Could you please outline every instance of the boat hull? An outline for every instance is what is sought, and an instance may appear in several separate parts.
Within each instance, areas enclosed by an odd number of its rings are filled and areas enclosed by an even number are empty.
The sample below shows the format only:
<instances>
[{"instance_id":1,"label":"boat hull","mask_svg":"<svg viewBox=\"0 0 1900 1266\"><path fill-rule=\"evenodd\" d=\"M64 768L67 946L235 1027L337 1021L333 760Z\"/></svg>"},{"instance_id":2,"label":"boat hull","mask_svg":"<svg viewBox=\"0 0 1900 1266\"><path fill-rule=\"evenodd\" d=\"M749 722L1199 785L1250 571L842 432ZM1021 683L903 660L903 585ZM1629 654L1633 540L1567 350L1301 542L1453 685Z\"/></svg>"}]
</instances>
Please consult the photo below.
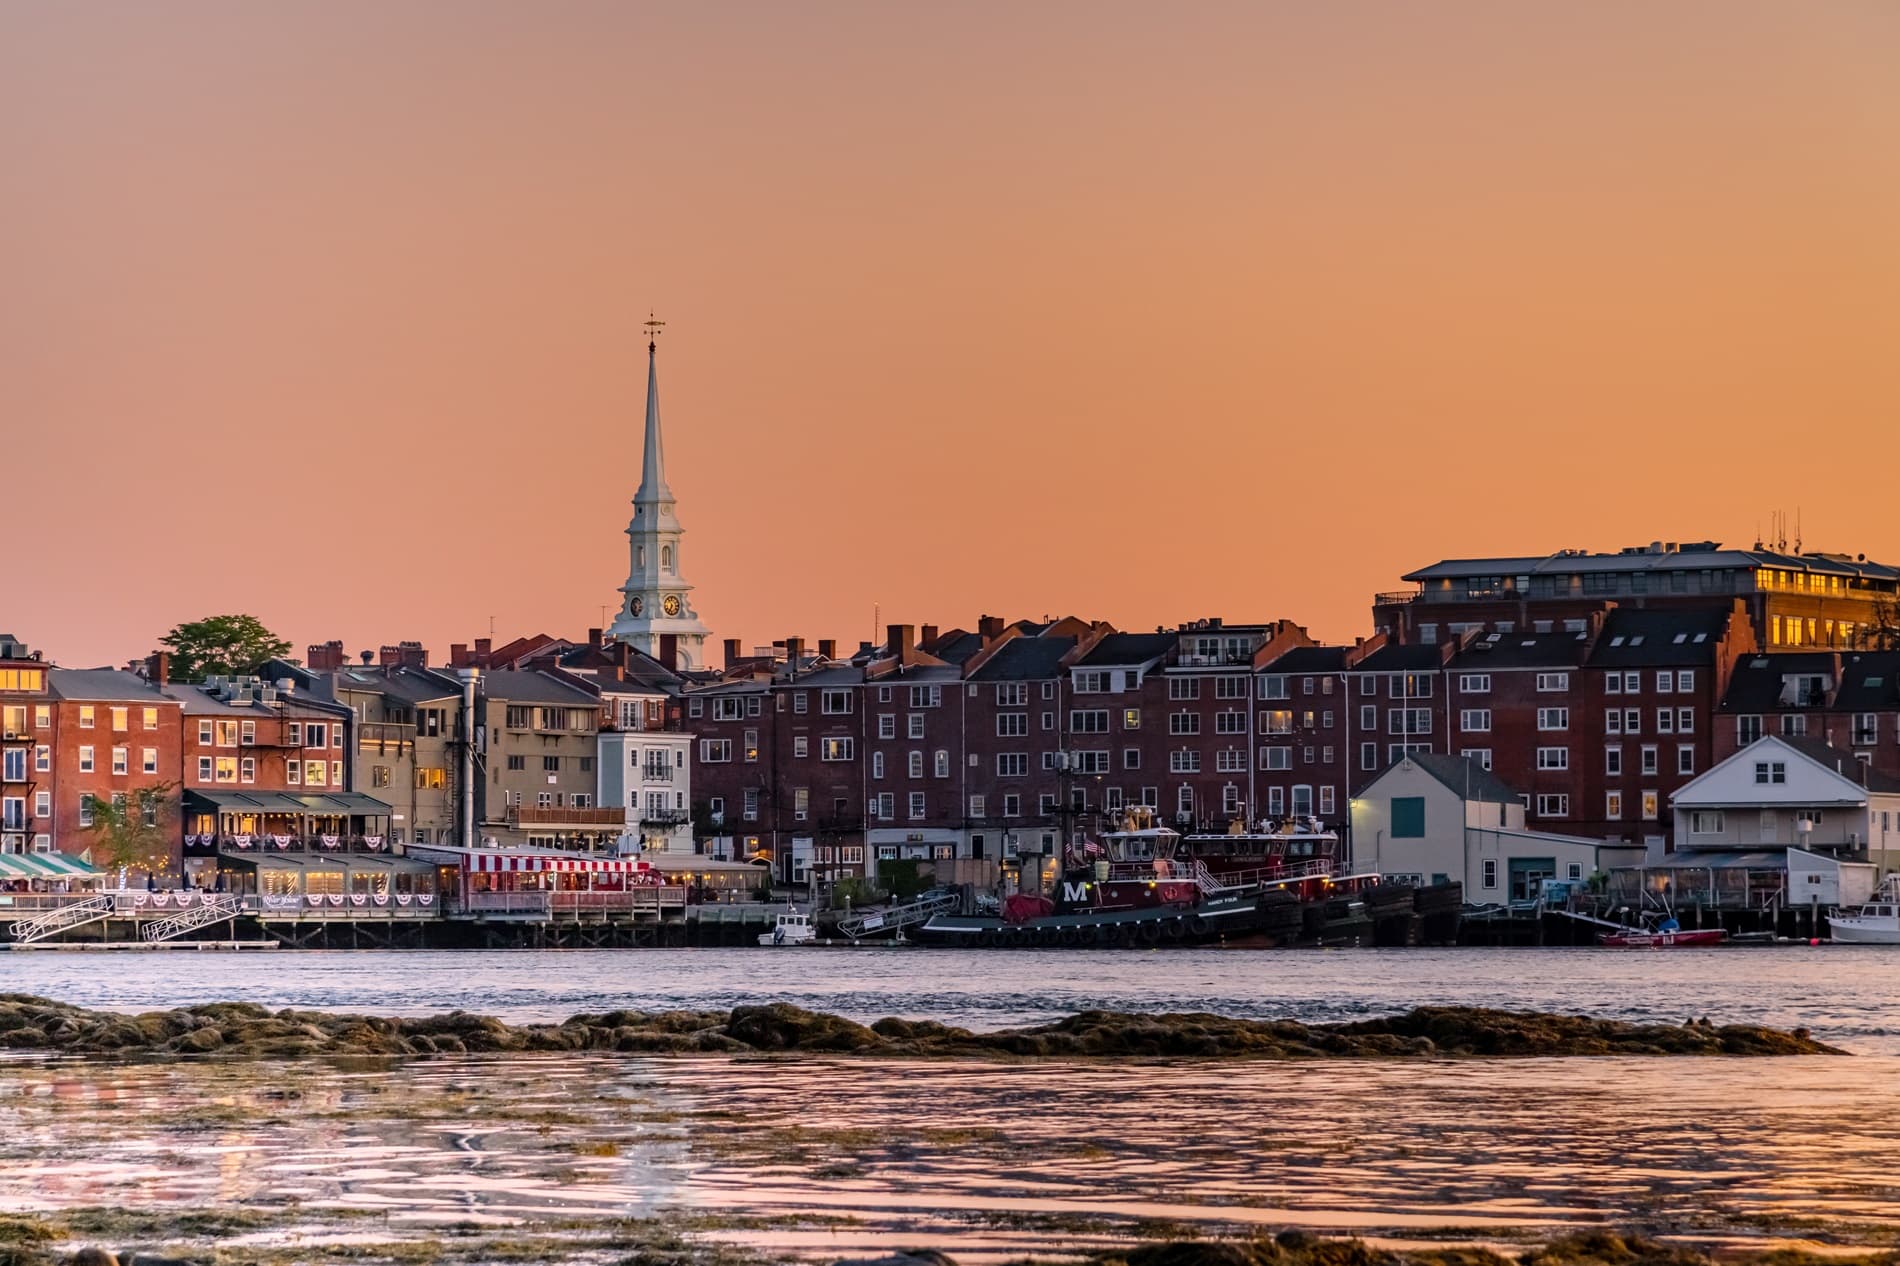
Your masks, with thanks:
<instances>
[{"instance_id":1,"label":"boat hull","mask_svg":"<svg viewBox=\"0 0 1900 1266\"><path fill-rule=\"evenodd\" d=\"M1704 929L1692 931L1608 933L1598 936L1599 945L1610 948L1635 948L1650 949L1703 947L1720 944L1727 939L1727 931L1719 929Z\"/></svg>"},{"instance_id":2,"label":"boat hull","mask_svg":"<svg viewBox=\"0 0 1900 1266\"><path fill-rule=\"evenodd\" d=\"M1830 938L1834 943L1887 945L1900 945L1900 927L1893 926L1893 920L1883 920L1885 926L1871 921L1865 924L1850 918L1839 918L1829 920Z\"/></svg>"}]
</instances>

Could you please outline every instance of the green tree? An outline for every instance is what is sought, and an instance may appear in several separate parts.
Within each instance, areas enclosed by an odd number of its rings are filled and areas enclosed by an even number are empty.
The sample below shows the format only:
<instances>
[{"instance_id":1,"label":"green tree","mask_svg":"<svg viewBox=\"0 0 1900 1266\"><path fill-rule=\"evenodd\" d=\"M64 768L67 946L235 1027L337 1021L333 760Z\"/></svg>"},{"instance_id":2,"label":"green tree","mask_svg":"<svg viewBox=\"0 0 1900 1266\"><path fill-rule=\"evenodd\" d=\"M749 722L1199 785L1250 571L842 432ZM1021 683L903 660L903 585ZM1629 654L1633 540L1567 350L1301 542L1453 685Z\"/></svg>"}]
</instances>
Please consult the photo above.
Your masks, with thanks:
<instances>
[{"instance_id":1,"label":"green tree","mask_svg":"<svg viewBox=\"0 0 1900 1266\"><path fill-rule=\"evenodd\" d=\"M251 672L267 659L289 653L292 643L274 634L253 615L218 615L178 625L159 641L172 654L171 677L177 681L199 682L209 675L231 675Z\"/></svg>"},{"instance_id":2,"label":"green tree","mask_svg":"<svg viewBox=\"0 0 1900 1266\"><path fill-rule=\"evenodd\" d=\"M161 875L169 869L172 842L169 827L173 814L173 797L178 784L164 783L139 788L129 793L123 803L94 798L91 806L92 824L89 829L93 839L92 854L96 864L117 872L121 886L127 870L134 868Z\"/></svg>"}]
</instances>

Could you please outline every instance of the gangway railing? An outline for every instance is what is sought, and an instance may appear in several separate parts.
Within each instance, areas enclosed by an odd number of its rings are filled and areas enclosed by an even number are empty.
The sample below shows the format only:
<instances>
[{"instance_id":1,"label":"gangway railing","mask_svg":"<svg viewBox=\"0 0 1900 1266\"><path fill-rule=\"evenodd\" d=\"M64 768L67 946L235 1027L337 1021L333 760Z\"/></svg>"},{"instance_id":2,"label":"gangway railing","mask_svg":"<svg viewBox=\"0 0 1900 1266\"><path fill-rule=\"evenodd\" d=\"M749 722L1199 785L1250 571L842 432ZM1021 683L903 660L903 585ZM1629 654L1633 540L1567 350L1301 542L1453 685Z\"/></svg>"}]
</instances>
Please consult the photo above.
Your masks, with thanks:
<instances>
[{"instance_id":1,"label":"gangway railing","mask_svg":"<svg viewBox=\"0 0 1900 1266\"><path fill-rule=\"evenodd\" d=\"M31 943L67 930L104 919L112 915L116 909L111 894L101 894L85 900L57 907L35 917L13 921L9 926L10 939L17 943Z\"/></svg>"},{"instance_id":2,"label":"gangway railing","mask_svg":"<svg viewBox=\"0 0 1900 1266\"><path fill-rule=\"evenodd\" d=\"M1324 859L1312 859L1216 877L1206 866L1203 860L1196 858L1188 862L1168 862L1166 870L1158 869L1155 863L1116 864L1110 868L1110 881L1134 881L1193 882L1208 897L1244 890L1328 878L1332 875L1332 864Z\"/></svg>"},{"instance_id":3,"label":"gangway railing","mask_svg":"<svg viewBox=\"0 0 1900 1266\"><path fill-rule=\"evenodd\" d=\"M240 912L241 902L237 896L228 894L205 897L204 901L179 913L149 922L140 929L144 941L153 942L172 939L188 931L233 918Z\"/></svg>"},{"instance_id":4,"label":"gangway railing","mask_svg":"<svg viewBox=\"0 0 1900 1266\"><path fill-rule=\"evenodd\" d=\"M920 900L885 911L873 911L841 920L836 924L840 934L854 940L871 932L893 930L924 923L937 914L950 912L958 903L958 898L951 893Z\"/></svg>"}]
</instances>

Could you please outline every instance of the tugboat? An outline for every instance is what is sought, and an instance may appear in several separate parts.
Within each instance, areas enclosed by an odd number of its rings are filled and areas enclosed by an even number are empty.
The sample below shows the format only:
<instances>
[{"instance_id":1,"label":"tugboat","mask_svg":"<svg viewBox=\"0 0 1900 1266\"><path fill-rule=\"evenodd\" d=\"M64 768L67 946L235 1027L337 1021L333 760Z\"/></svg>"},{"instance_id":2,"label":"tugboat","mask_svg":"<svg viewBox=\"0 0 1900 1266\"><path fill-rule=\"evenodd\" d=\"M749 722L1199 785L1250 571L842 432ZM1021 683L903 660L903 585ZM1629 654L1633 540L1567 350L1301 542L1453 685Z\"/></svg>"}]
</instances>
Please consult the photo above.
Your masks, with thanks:
<instances>
[{"instance_id":1,"label":"tugboat","mask_svg":"<svg viewBox=\"0 0 1900 1266\"><path fill-rule=\"evenodd\" d=\"M1154 822L1149 811L1136 809L1125 818L1121 829L1065 853L1063 873L1053 898L1023 893L1008 898L998 916L941 914L930 919L918 936L926 944L984 947L1162 945L1248 942L1268 945L1289 943L1301 935L1305 909L1345 899L1377 876L1335 877L1336 836L1308 822L1295 831L1231 832L1227 835L1186 837Z\"/></svg>"}]
</instances>

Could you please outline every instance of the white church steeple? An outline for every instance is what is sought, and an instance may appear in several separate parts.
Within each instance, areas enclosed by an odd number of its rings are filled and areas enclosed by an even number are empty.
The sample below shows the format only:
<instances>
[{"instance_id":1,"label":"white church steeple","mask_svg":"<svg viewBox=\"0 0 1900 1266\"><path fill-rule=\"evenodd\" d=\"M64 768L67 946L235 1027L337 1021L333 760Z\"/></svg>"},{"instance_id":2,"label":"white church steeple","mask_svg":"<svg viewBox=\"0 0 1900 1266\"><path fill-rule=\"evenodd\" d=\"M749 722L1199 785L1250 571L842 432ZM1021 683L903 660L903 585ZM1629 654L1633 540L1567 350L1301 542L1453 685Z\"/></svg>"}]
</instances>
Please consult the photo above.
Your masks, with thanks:
<instances>
[{"instance_id":1,"label":"white church steeple","mask_svg":"<svg viewBox=\"0 0 1900 1266\"><path fill-rule=\"evenodd\" d=\"M693 587L682 579L681 538L684 532L677 518L674 496L666 481L657 384L657 338L665 323L649 319L649 372L646 403L642 480L633 500L634 512L626 532L630 543L630 571L622 590L620 612L606 635L658 658L665 634L676 638L677 667L685 669L704 667L704 644L709 632L694 613L689 598Z\"/></svg>"}]
</instances>

